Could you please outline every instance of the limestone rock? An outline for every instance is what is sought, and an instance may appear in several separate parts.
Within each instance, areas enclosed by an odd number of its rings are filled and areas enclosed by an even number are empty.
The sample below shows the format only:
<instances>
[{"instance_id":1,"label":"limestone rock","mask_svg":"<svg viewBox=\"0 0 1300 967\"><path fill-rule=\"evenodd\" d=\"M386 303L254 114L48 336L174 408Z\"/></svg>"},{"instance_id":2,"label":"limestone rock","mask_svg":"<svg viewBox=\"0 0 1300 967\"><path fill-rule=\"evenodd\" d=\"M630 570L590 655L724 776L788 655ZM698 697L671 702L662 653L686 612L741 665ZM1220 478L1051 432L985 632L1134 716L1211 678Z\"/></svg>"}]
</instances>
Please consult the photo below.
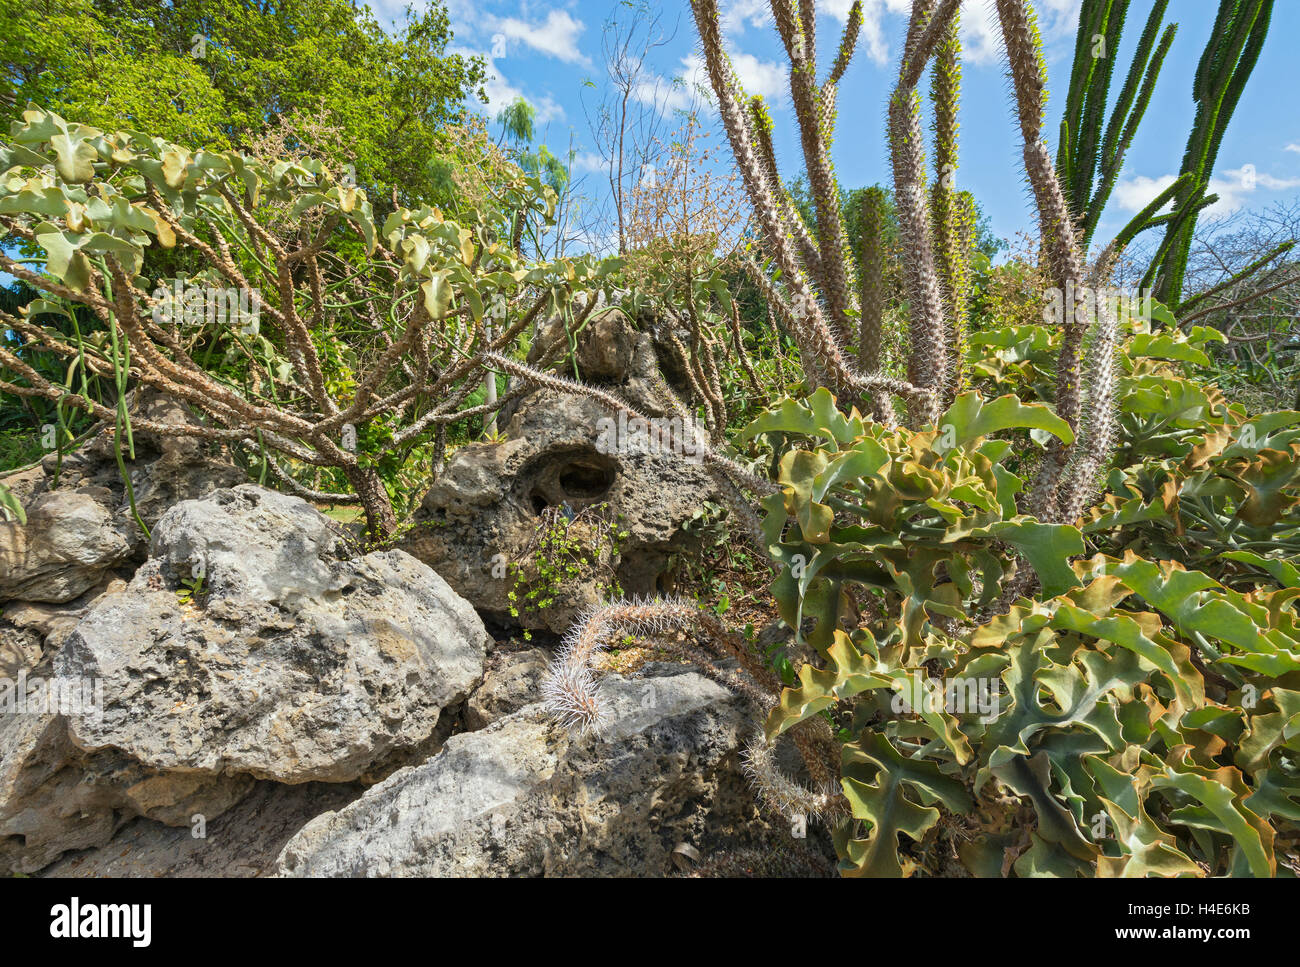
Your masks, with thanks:
<instances>
[{"instance_id":1,"label":"limestone rock","mask_svg":"<svg viewBox=\"0 0 1300 967\"><path fill-rule=\"evenodd\" d=\"M320 815L287 843L278 863L279 873L290 876L372 876L667 875L675 870L671 852L684 841L706 852L742 841L763 826L738 767L738 748L757 728L746 705L714 682L681 666L651 664L636 681L612 674L603 682L613 715L605 734L574 738L547 719L537 704L508 715L483 730L453 736L433 760L395 773L340 811Z\"/></svg>"},{"instance_id":2,"label":"limestone rock","mask_svg":"<svg viewBox=\"0 0 1300 967\"><path fill-rule=\"evenodd\" d=\"M483 682L466 703L465 726L472 730L480 729L508 714L541 700L540 685L550 663L550 655L542 649L533 648L516 651L497 650L490 658Z\"/></svg>"},{"instance_id":3,"label":"limestone rock","mask_svg":"<svg viewBox=\"0 0 1300 967\"><path fill-rule=\"evenodd\" d=\"M14 521L0 523L0 601L14 599L55 603L71 601L97 584L109 569L127 560L133 552L132 526L111 510L108 490L93 487L75 490L61 489L39 495L26 507L26 526Z\"/></svg>"},{"instance_id":4,"label":"limestone rock","mask_svg":"<svg viewBox=\"0 0 1300 967\"><path fill-rule=\"evenodd\" d=\"M133 517L119 467L111 431L104 431L70 454L48 454L40 466L5 481L24 503L28 523L0 522L0 604L12 600L58 604L72 601L103 581L113 568L136 563L146 552L145 536ZM223 448L207 441L179 435L157 435L141 430L134 433L135 455L123 457L132 483L137 513L150 528L171 505L246 481L246 473L233 464ZM184 425L196 421L182 405L151 390L136 393L131 411L140 418L161 424Z\"/></svg>"},{"instance_id":5,"label":"limestone rock","mask_svg":"<svg viewBox=\"0 0 1300 967\"><path fill-rule=\"evenodd\" d=\"M173 506L155 526L150 557L123 590L98 596L60 647L47 650L29 676L74 684L94 697L77 708L45 707L0 717L0 868L33 873L68 851L100 847L134 816L186 828L196 814L212 821L240 802L261 778L287 783L375 781L406 761L421 761L440 744L466 697L481 679L489 638L475 611L426 566L397 550L351 557L346 537L331 521L299 499L246 484Z\"/></svg>"},{"instance_id":6,"label":"limestone rock","mask_svg":"<svg viewBox=\"0 0 1300 967\"><path fill-rule=\"evenodd\" d=\"M599 445L608 410L588 398L545 391L527 397L506 429L504 442L461 446L424 499L402 547L432 567L485 615L504 624L517 623L525 628L565 633L577 614L607 597L614 582L627 594L649 594L660 590L672 556L697 546L697 537L685 526L704 500L717 497L716 483L705 467L670 453L640 448L605 453ZM520 606L517 620L510 615L512 583L506 562L526 562L546 524L542 512L566 505L572 513L595 506L625 534L607 567L594 566L554 589L552 604L539 610ZM603 565L611 542L578 538L588 560Z\"/></svg>"},{"instance_id":7,"label":"limestone rock","mask_svg":"<svg viewBox=\"0 0 1300 967\"><path fill-rule=\"evenodd\" d=\"M138 571L126 591L91 609L54 660L60 676L105 681L103 715L72 720L72 738L83 747L113 746L152 768L210 773L242 773L289 783L355 780L392 752L418 746L432 736L443 708L461 702L481 677L489 639L477 615L434 571L400 551L375 552L353 560L343 556L343 540L330 521L304 501L248 484L174 506L155 527L150 560ZM188 603L177 599L184 579L202 573L201 593Z\"/></svg>"}]
</instances>

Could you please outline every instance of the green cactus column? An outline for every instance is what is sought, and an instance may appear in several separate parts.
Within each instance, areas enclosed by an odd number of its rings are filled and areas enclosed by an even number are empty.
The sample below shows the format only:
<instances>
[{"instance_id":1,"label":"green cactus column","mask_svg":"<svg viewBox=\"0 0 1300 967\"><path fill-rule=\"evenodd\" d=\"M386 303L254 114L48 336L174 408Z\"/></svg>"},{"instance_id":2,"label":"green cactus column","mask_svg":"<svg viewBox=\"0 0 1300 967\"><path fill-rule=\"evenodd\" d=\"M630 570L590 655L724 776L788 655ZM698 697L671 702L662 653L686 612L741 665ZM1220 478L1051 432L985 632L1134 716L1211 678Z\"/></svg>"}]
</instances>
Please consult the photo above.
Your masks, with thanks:
<instances>
[{"instance_id":1,"label":"green cactus column","mask_svg":"<svg viewBox=\"0 0 1300 967\"><path fill-rule=\"evenodd\" d=\"M958 112L961 76L960 45L958 34L958 16L954 15L936 52L931 79L936 180L931 189L930 205L936 264L945 305L946 339L948 360L946 396L949 400L963 385L962 364L970 283L969 249L963 224L967 209L954 185L958 161Z\"/></svg>"},{"instance_id":2,"label":"green cactus column","mask_svg":"<svg viewBox=\"0 0 1300 967\"><path fill-rule=\"evenodd\" d=\"M864 373L875 373L880 371L882 364L881 354L882 334L886 298L885 275L886 245L885 239L886 203L884 192L878 185L864 189L861 198L859 262L860 301L861 313L858 357L859 366Z\"/></svg>"},{"instance_id":3,"label":"green cactus column","mask_svg":"<svg viewBox=\"0 0 1300 967\"><path fill-rule=\"evenodd\" d=\"M1155 297L1165 305L1176 306L1181 301L1182 289L1198 212L1203 203L1223 135L1261 51L1269 26L1274 0L1221 0L1211 37L1198 64L1193 89L1197 110L1180 173L1193 175L1175 197L1174 211L1178 217L1169 221L1164 240L1147 276L1155 278Z\"/></svg>"}]
</instances>

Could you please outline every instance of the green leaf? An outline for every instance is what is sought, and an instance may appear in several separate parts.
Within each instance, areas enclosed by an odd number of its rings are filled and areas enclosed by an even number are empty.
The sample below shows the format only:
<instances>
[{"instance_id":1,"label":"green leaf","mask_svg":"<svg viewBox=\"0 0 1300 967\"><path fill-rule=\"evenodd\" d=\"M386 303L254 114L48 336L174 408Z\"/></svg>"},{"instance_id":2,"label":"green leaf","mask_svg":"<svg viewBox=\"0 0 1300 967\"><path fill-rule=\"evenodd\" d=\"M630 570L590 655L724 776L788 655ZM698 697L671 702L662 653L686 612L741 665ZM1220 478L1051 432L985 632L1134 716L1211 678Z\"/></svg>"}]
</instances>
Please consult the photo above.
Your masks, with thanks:
<instances>
[{"instance_id":1,"label":"green leaf","mask_svg":"<svg viewBox=\"0 0 1300 967\"><path fill-rule=\"evenodd\" d=\"M1035 428L1051 433L1064 443L1073 443L1074 435L1066 421L1041 404L1024 404L1015 395L1006 395L986 403L978 392L971 391L958 396L936 424L942 437L951 426L957 447L1002 430Z\"/></svg>"},{"instance_id":2,"label":"green leaf","mask_svg":"<svg viewBox=\"0 0 1300 967\"><path fill-rule=\"evenodd\" d=\"M422 284L421 288L423 292L425 308L431 318L435 320L441 319L447 314L453 298L453 288L447 277L448 273L444 270L434 273L430 279Z\"/></svg>"},{"instance_id":3,"label":"green leaf","mask_svg":"<svg viewBox=\"0 0 1300 967\"><path fill-rule=\"evenodd\" d=\"M1070 558L1085 553L1081 532L1074 525L1047 524L1032 520L998 522L978 533L986 533L999 539L1016 548L1038 575L1044 597L1054 597L1080 585L1081 581L1070 566Z\"/></svg>"},{"instance_id":4,"label":"green leaf","mask_svg":"<svg viewBox=\"0 0 1300 967\"><path fill-rule=\"evenodd\" d=\"M787 398L776 407L768 410L739 432L735 442L737 446L760 434L774 432L797 433L825 439L833 445L850 442L860 436L866 430L860 417L846 418L836 407L834 398L825 387L821 387L803 403Z\"/></svg>"},{"instance_id":5,"label":"green leaf","mask_svg":"<svg viewBox=\"0 0 1300 967\"><path fill-rule=\"evenodd\" d=\"M21 502L15 494L4 484L0 482L0 515L5 519L15 519L19 524L26 525L26 516Z\"/></svg>"},{"instance_id":6,"label":"green leaf","mask_svg":"<svg viewBox=\"0 0 1300 967\"><path fill-rule=\"evenodd\" d=\"M939 810L928 804L938 802L952 813L967 813L972 804L963 784L942 774L935 763L903 756L884 735L864 731L858 741L843 747L842 786L854 817L872 823L866 840L849 839L845 845L846 861L841 863L841 872L848 876L901 877L903 873L897 854L899 833L918 841L940 818Z\"/></svg>"}]
</instances>

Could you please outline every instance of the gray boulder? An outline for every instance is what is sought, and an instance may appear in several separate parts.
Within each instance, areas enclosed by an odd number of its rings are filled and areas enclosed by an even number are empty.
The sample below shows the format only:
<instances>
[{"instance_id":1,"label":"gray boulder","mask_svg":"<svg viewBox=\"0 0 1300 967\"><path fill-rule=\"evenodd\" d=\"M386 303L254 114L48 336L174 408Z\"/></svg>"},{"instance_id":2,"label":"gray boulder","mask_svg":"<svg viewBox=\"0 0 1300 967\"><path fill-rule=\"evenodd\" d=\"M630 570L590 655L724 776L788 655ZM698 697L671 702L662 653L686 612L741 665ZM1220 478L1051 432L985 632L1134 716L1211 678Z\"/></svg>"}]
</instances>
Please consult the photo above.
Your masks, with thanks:
<instances>
[{"instance_id":1,"label":"gray boulder","mask_svg":"<svg viewBox=\"0 0 1300 967\"><path fill-rule=\"evenodd\" d=\"M315 815L342 807L362 793L365 787L356 783L308 783L291 786L260 780L240 802L210 821L195 822L185 826L167 826L142 816L129 821L104 845L69 853L39 872L42 877L256 877L273 874L278 855L287 841Z\"/></svg>"},{"instance_id":2,"label":"gray boulder","mask_svg":"<svg viewBox=\"0 0 1300 967\"><path fill-rule=\"evenodd\" d=\"M59 676L104 681L104 714L71 721L71 736L82 747L112 746L153 768L214 773L241 773L288 783L355 780L393 752L418 746L433 736L443 708L460 704L481 678L489 639L478 616L434 571L400 551L375 552L356 559L346 558L344 534L305 501L247 484L174 506L155 527L151 556L122 594L111 596L85 616L54 660ZM190 575L202 575L189 602L177 597Z\"/></svg>"},{"instance_id":3,"label":"gray boulder","mask_svg":"<svg viewBox=\"0 0 1300 967\"><path fill-rule=\"evenodd\" d=\"M106 431L61 459L49 453L39 466L5 481L23 502L28 520L25 526L15 521L0 522L0 604L13 600L58 604L72 601L106 579L114 568L129 567L144 556L146 539L133 517L119 469L111 431ZM172 504L240 483L248 478L222 447L193 437L137 431L134 435L135 457L123 456L133 487L136 509L146 526L151 527ZM132 403L132 413L143 420L178 426L194 424L196 419L180 404L153 391L138 391Z\"/></svg>"},{"instance_id":4,"label":"gray boulder","mask_svg":"<svg viewBox=\"0 0 1300 967\"><path fill-rule=\"evenodd\" d=\"M254 786L252 777L173 773L150 769L112 749L90 751L79 748L71 740L65 715L38 713L0 715L0 869L23 873L35 873L68 851L96 847L108 842L124 820L143 815L169 825L187 826L195 815L219 815L239 801Z\"/></svg>"},{"instance_id":5,"label":"gray boulder","mask_svg":"<svg viewBox=\"0 0 1300 967\"><path fill-rule=\"evenodd\" d=\"M482 674L489 639L475 611L426 566L397 550L350 558L346 535L301 499L246 485L175 505L155 526L150 557L123 590L97 598L58 650L44 657L33 673L93 689L93 708L43 708L0 718L0 864L24 872L36 871L67 851L103 846L123 822L139 816L177 827L218 817L241 800L260 778L286 783L375 781L398 766L434 752Z\"/></svg>"},{"instance_id":6,"label":"gray boulder","mask_svg":"<svg viewBox=\"0 0 1300 967\"><path fill-rule=\"evenodd\" d=\"M26 507L27 525L12 521L0 523L0 601L12 599L59 603L73 600L100 582L109 569L128 560L133 552L133 525L112 510L109 490L91 487L74 490L61 489L40 494Z\"/></svg>"},{"instance_id":7,"label":"gray boulder","mask_svg":"<svg viewBox=\"0 0 1300 967\"><path fill-rule=\"evenodd\" d=\"M545 390L526 393L504 406L497 419L505 440L459 447L424 498L401 547L434 568L483 614L495 623L564 634L578 614L619 590L627 594L652 594L670 585L673 557L699 549L699 535L688 527L706 500L719 500L718 485L692 446L679 455L618 424L608 409L585 397ZM648 317L632 320L618 307L601 306L588 318L571 358L583 381L613 392L653 419L666 418L671 409L660 388L666 386L688 401L690 385L659 337L670 323ZM579 515L586 509L605 521L580 517L564 535L575 551L556 564L575 563L577 573L539 574L532 561L542 536L556 526L556 514ZM541 326L528 358L537 365L558 344L567 352L570 336L562 319ZM606 523L622 535L614 548ZM524 594L541 587L530 608ZM522 582L505 565L520 564ZM563 373L573 375L570 362L564 362Z\"/></svg>"},{"instance_id":8,"label":"gray boulder","mask_svg":"<svg viewBox=\"0 0 1300 967\"><path fill-rule=\"evenodd\" d=\"M764 827L738 767L738 749L756 728L747 705L712 681L679 665L649 665L636 681L612 674L603 683L613 716L604 734L573 737L550 721L537 704L498 720L484 730L452 736L438 755L424 764L398 771L345 808L318 816L286 844L277 865L285 876L377 876L664 875L674 871L673 852L682 842L707 853L750 838Z\"/></svg>"},{"instance_id":9,"label":"gray boulder","mask_svg":"<svg viewBox=\"0 0 1300 967\"><path fill-rule=\"evenodd\" d=\"M609 427L609 411L588 398L545 391L527 396L506 429L504 442L463 445L425 497L401 546L437 571L482 613L498 622L563 634L580 612L608 597L615 584L626 594L651 594L660 589L673 557L698 546L698 537L686 526L705 500L717 498L717 484L703 465L648 448L611 452L599 442ZM550 606L526 608L506 563L523 564L526 582L537 579L527 571L540 534L553 525L558 507L574 514L593 507L620 534L616 551L605 527L580 520L567 537L580 547L585 562L579 572L547 590ZM520 613L511 617L512 602Z\"/></svg>"},{"instance_id":10,"label":"gray boulder","mask_svg":"<svg viewBox=\"0 0 1300 967\"><path fill-rule=\"evenodd\" d=\"M471 730L481 729L504 716L541 700L541 683L550 663L550 655L542 649L531 648L515 651L497 650L490 656L482 684L470 697L465 706L465 727Z\"/></svg>"}]
</instances>

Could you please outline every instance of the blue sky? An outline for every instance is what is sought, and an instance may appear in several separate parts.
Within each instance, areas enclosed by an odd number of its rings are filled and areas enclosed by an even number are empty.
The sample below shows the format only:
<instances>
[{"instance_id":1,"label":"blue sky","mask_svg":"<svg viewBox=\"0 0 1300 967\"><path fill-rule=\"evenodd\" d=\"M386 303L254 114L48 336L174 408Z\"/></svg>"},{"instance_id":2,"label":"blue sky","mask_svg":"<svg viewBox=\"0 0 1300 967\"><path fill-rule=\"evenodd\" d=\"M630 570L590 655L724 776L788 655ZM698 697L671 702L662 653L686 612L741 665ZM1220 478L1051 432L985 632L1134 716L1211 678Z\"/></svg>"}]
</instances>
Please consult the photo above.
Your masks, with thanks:
<instances>
[{"instance_id":1,"label":"blue sky","mask_svg":"<svg viewBox=\"0 0 1300 967\"><path fill-rule=\"evenodd\" d=\"M594 147L581 100L594 96L586 81L604 84L600 28L615 6L613 0L448 0L457 50L485 55L490 64L489 115L521 94L535 105L544 138L555 150L568 148L571 132L578 148L578 171L590 167ZM1277 0L1269 39L1220 149L1212 189L1223 197L1210 214L1263 206L1300 195L1300 88L1294 75L1300 31L1300 0ZM1031 199L1021 176L1019 136L1010 110L991 0L968 0L962 5L966 63L963 91L961 161L957 184L974 192L1003 238L1032 227ZM1179 166L1192 117L1191 77L1213 23L1218 0L1173 0L1166 18L1180 25L1149 109L1096 237L1102 244L1173 178ZM890 181L882 121L910 5L909 0L865 0L865 28L854 62L841 84L835 162L840 182L847 187ZM765 94L773 101L777 152L784 174L798 174L800 154L785 87L786 65L764 0L719 0L730 52L748 92ZM1053 147L1071 57L1079 0L1040 0L1035 4L1047 47L1050 93L1048 134ZM661 79L702 80L695 32L687 0L664 0L664 23L678 22L676 37L651 64ZM818 5L818 58L824 66L832 59L851 0L823 0ZM1149 0L1135 0L1130 11L1127 47L1119 53L1116 90L1151 5ZM398 16L406 0L370 0L381 21ZM687 95L680 87L670 106L679 106Z\"/></svg>"}]
</instances>

